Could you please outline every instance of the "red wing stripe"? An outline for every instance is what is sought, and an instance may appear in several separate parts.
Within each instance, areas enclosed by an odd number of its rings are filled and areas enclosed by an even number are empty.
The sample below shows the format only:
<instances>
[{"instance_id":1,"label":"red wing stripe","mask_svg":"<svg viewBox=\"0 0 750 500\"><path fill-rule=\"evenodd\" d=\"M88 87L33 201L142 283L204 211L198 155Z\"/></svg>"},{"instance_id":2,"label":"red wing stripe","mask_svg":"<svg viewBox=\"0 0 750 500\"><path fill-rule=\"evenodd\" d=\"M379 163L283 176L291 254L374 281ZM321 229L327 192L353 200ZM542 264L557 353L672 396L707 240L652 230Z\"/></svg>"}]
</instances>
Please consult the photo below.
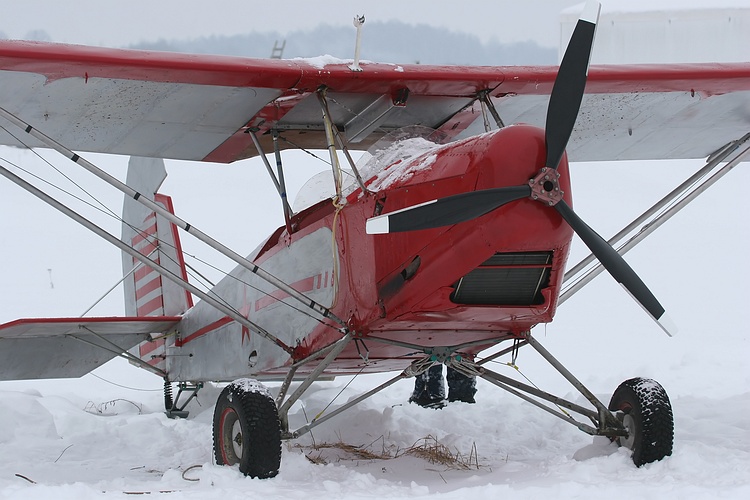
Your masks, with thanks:
<instances>
[{"instance_id":1,"label":"red wing stripe","mask_svg":"<svg viewBox=\"0 0 750 500\"><path fill-rule=\"evenodd\" d=\"M179 340L174 344L179 347L180 347L186 344L223 326L234 321L233 319L227 316L220 319L200 329L181 340Z\"/></svg>"}]
</instances>

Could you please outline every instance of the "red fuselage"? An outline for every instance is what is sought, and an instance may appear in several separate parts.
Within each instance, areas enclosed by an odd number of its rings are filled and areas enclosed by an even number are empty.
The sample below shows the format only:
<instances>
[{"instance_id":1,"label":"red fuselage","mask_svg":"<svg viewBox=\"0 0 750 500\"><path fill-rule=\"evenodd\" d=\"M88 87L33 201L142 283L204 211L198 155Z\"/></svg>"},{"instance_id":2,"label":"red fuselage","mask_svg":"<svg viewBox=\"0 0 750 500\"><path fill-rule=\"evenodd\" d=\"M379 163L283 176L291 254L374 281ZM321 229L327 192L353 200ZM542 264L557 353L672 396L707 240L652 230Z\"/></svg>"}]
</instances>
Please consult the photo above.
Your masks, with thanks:
<instances>
[{"instance_id":1,"label":"red fuselage","mask_svg":"<svg viewBox=\"0 0 750 500\"><path fill-rule=\"evenodd\" d=\"M545 165L544 131L530 126L516 125L431 150L430 166L416 171L411 177L392 183L384 190L363 194L360 188L348 196L346 205L338 214L329 200L297 214L292 222L295 232L289 237L281 228L268 242L256 261L260 265L279 248L324 226L332 229L339 253L338 294L331 311L348 322L348 326L364 343L351 344L328 370L336 373L361 371L365 345L370 363L364 371L376 372L401 369L423 354L378 338L427 347L473 344L459 350L469 356L502 340L518 336L536 324L550 322L553 318L573 232L555 210L529 198L515 201L474 220L441 228L383 235L366 235L364 222L371 217L446 196L477 190L526 184ZM294 358L301 359L340 338L340 333L321 324L297 349ZM572 205L567 161L564 157L558 169L565 202ZM408 161L425 161L421 156Z\"/></svg>"}]
</instances>

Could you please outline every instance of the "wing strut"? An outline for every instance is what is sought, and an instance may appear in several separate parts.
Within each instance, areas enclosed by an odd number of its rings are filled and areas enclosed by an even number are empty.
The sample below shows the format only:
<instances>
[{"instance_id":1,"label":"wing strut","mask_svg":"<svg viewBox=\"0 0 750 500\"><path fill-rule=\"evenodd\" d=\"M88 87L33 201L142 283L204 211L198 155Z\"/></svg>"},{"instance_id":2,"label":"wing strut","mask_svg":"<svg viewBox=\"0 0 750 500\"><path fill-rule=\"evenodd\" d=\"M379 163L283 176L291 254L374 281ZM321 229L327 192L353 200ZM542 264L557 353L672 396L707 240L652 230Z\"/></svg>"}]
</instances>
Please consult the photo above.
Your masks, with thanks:
<instances>
[{"instance_id":1,"label":"wing strut","mask_svg":"<svg viewBox=\"0 0 750 500\"><path fill-rule=\"evenodd\" d=\"M316 302L245 258L162 207L96 166L6 110L0 106L0 115L27 133L38 139L122 192L160 215L254 274L285 292L308 308L340 325L343 333L347 324L326 307ZM111 237L112 235L92 224L96 228ZM115 238L115 245L123 244L119 239ZM201 297L206 294L189 291ZM128 249L126 252L132 251L142 255L126 245ZM152 262L148 262L150 266L156 269ZM75 220L88 227L83 221ZM234 319L235 313L229 316ZM259 328L252 325L253 330ZM180 287L185 285L179 282ZM61 207L67 211L67 207ZM91 223L81 217L87 223ZM246 324L238 320L242 325ZM247 320L239 316L246 322ZM101 234L104 238L109 239Z\"/></svg>"},{"instance_id":2,"label":"wing strut","mask_svg":"<svg viewBox=\"0 0 750 500\"><path fill-rule=\"evenodd\" d=\"M0 167L0 174L7 178L38 198L74 220L139 261L153 269L161 275L197 296L234 320L272 342L292 356L294 349L258 325L250 321L237 311L183 279L141 253L74 211L1 166Z\"/></svg>"},{"instance_id":3,"label":"wing strut","mask_svg":"<svg viewBox=\"0 0 750 500\"><path fill-rule=\"evenodd\" d=\"M69 335L69 337L77 341L84 343L93 347L105 350L134 364L163 378L167 377L168 375L165 371L151 365L150 364L118 346L101 335L88 328L83 328L89 333L106 344L107 345L101 345L76 335Z\"/></svg>"},{"instance_id":4,"label":"wing strut","mask_svg":"<svg viewBox=\"0 0 750 500\"><path fill-rule=\"evenodd\" d=\"M576 122L584 94L588 73L588 68L601 5L596 0L588 0L575 28L559 68L549 100L545 132L546 157L545 165L528 184L475 191L450 196L368 219L366 228L368 233L398 232L439 227L467 221L488 213L504 205L528 196L556 210L610 273L670 337L676 331L664 308L645 284L618 252L580 218L563 198L564 193L559 188L559 166Z\"/></svg>"},{"instance_id":5,"label":"wing strut","mask_svg":"<svg viewBox=\"0 0 750 500\"><path fill-rule=\"evenodd\" d=\"M288 232L291 234L290 220L293 214L293 211L289 204L286 192L286 188L283 177L283 169L281 164L281 160L277 145L277 136L274 134L274 147L276 154L277 170L279 173L279 177L276 176L267 157L254 132L250 131L249 134L268 172L270 177L276 188L282 201L282 207Z\"/></svg>"},{"instance_id":6,"label":"wing strut","mask_svg":"<svg viewBox=\"0 0 750 500\"><path fill-rule=\"evenodd\" d=\"M498 129L504 128L505 125L496 108L494 104L491 99L489 88L488 90L484 90L479 93L478 98L483 107L482 108L484 114L485 108L489 110L489 111L496 123ZM488 132L491 130L489 123L485 115L485 131Z\"/></svg>"},{"instance_id":7,"label":"wing strut","mask_svg":"<svg viewBox=\"0 0 750 500\"><path fill-rule=\"evenodd\" d=\"M731 142L717 154L709 158L707 164L618 233L606 242L612 246L616 245L628 235L637 230L638 231L616 251L622 256L696 198L750 155L750 132L740 139ZM560 294L558 305L564 302L603 271L603 265L599 264L585 272L586 267L597 258L592 253L565 273L563 283L570 283ZM730 159L727 163L707 179L704 178L721 163ZM669 204L674 204L658 216L652 217ZM681 200L673 202L682 196Z\"/></svg>"},{"instance_id":8,"label":"wing strut","mask_svg":"<svg viewBox=\"0 0 750 500\"><path fill-rule=\"evenodd\" d=\"M341 170L335 148L334 138L337 139L354 173L358 184L364 193L368 191L360 174L341 136L337 127L332 120L326 96L327 88L323 87L316 91L321 108L328 145L328 149L334 171L334 179L336 183L337 195L340 196L341 180Z\"/></svg>"}]
</instances>

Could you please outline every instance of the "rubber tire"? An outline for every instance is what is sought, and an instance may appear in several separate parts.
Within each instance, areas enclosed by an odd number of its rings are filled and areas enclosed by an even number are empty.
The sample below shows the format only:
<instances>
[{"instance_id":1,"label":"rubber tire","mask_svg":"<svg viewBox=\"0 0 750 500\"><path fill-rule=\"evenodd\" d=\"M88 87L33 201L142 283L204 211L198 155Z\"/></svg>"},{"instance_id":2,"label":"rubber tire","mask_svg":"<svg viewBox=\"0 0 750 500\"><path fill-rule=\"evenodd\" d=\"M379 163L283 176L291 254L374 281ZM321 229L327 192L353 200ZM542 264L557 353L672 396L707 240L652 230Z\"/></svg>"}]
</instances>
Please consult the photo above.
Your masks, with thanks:
<instances>
[{"instance_id":1,"label":"rubber tire","mask_svg":"<svg viewBox=\"0 0 750 500\"><path fill-rule=\"evenodd\" d=\"M221 392L215 408L213 420L213 442L215 459L218 465L239 465L239 470L247 476L263 479L274 477L278 474L281 460L281 427L275 402L269 395L262 392L248 392L239 385L234 383L229 385ZM237 453L233 441L235 423L239 424L240 433L238 445L242 452Z\"/></svg>"},{"instance_id":2,"label":"rubber tire","mask_svg":"<svg viewBox=\"0 0 750 500\"><path fill-rule=\"evenodd\" d=\"M674 423L671 405L668 395L661 385L650 379L634 378L625 381L617 388L612 397L608 408L612 411L621 411L625 414L628 421L634 427L633 432L628 441L632 438L632 442L629 447L633 450L632 460L637 467L660 460L672 454L674 434ZM619 437L616 442L622 445L627 446Z\"/></svg>"}]
</instances>

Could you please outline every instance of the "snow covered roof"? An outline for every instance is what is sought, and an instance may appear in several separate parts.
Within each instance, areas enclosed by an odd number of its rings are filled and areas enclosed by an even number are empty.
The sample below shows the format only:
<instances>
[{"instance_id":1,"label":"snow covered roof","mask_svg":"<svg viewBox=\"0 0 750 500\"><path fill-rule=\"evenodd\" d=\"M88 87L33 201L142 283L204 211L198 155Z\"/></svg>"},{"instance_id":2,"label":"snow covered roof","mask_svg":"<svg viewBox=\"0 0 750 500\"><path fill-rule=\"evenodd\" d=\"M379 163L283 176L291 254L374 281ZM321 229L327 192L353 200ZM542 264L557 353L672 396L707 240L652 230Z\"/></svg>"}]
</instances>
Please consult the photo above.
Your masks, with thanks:
<instances>
[{"instance_id":1,"label":"snow covered roof","mask_svg":"<svg viewBox=\"0 0 750 500\"><path fill-rule=\"evenodd\" d=\"M602 7L602 14L607 13L631 13L665 11L708 10L742 9L750 10L750 5L747 0L716 0L712 1L704 0L600 0ZM580 3L564 9L560 15L567 17L571 15L577 18L583 8L584 3Z\"/></svg>"},{"instance_id":2,"label":"snow covered roof","mask_svg":"<svg viewBox=\"0 0 750 500\"><path fill-rule=\"evenodd\" d=\"M602 6L592 58L592 64L688 63L709 62L750 62L750 2L746 0L718 0L709 4L706 0L601 0ZM560 33L559 54L561 58L584 4L578 4L562 11L560 15Z\"/></svg>"}]
</instances>

